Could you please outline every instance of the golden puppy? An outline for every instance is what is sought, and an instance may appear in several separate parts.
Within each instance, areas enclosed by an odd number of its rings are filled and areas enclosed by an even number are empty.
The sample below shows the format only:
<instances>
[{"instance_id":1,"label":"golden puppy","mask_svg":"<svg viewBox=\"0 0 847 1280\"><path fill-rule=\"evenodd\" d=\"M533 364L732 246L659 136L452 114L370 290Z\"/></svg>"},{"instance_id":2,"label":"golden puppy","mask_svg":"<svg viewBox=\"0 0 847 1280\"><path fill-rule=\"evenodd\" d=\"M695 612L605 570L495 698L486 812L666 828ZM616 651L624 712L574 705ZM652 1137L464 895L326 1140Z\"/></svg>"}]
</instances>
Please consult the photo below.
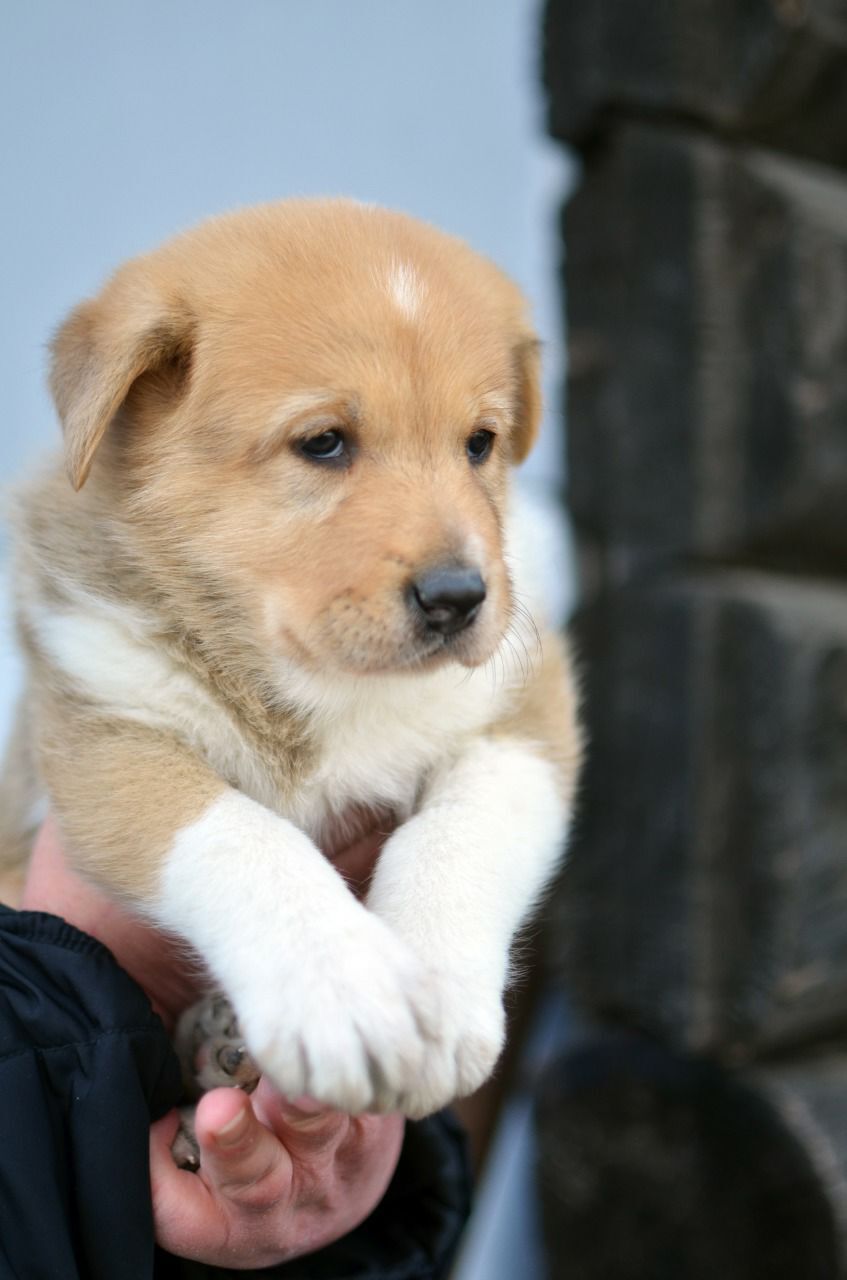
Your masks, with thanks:
<instances>
[{"instance_id":1,"label":"golden puppy","mask_svg":"<svg viewBox=\"0 0 847 1280\"><path fill-rule=\"evenodd\" d=\"M290 1096L306 1093L345 1110L398 1108L420 1116L482 1083L500 1054L510 941L556 867L568 821L580 749L567 665L550 635L530 665L521 650L517 589L509 570L508 474L534 441L539 415L537 346L514 285L460 242L406 217L344 201L289 201L218 218L121 268L98 297L77 307L54 340L51 385L65 434L67 478L54 467L22 493L17 520L17 614L29 664L28 742L19 730L18 760L32 757L77 869L153 924L185 939L232 1001L258 1066ZM374 828L391 831L363 906L330 863L334 849ZM4 797L6 867L11 874L31 834L34 790L18 775Z\"/></svg>"}]
</instances>

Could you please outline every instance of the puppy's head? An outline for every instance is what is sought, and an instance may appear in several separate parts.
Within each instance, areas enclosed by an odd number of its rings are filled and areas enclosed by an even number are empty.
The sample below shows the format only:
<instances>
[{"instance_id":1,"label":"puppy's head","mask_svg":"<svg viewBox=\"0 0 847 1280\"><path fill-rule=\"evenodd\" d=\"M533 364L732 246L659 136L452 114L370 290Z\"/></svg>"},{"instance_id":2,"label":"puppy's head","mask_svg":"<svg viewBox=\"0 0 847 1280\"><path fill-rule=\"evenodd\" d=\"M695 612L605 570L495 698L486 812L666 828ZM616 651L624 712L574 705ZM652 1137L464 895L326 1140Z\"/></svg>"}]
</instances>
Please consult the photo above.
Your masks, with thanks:
<instances>
[{"instance_id":1,"label":"puppy's head","mask_svg":"<svg viewBox=\"0 0 847 1280\"><path fill-rule=\"evenodd\" d=\"M500 272L460 242L406 217L346 202L291 201L217 219L122 268L97 298L76 309L55 338L51 384L64 429L69 476L80 489L93 467L97 483L115 497L151 572L183 591L185 601L208 601L208 618L194 625L214 627L216 603L225 600L263 653L290 657L314 669L380 672L413 669L451 659L471 667L491 656L508 624L512 600L502 549L508 469L525 456L537 431L539 412L537 343L527 325L521 296Z\"/></svg>"}]
</instances>

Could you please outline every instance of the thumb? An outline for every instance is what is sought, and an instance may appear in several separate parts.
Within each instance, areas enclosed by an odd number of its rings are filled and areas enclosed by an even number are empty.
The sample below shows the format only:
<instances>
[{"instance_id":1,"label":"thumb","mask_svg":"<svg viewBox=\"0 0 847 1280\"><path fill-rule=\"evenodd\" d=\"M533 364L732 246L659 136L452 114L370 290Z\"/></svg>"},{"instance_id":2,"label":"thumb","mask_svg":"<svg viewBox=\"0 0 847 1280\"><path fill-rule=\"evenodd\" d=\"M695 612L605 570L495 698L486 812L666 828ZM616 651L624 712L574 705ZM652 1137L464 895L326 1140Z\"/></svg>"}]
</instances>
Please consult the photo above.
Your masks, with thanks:
<instances>
[{"instance_id":1,"label":"thumb","mask_svg":"<svg viewBox=\"0 0 847 1280\"><path fill-rule=\"evenodd\" d=\"M195 1116L195 1131L201 1150L201 1176L221 1194L244 1203L249 1198L259 1207L265 1202L273 1203L280 1198L290 1179L291 1162L285 1149L254 1112L249 1098L239 1089L222 1087L205 1094L199 1102Z\"/></svg>"}]
</instances>

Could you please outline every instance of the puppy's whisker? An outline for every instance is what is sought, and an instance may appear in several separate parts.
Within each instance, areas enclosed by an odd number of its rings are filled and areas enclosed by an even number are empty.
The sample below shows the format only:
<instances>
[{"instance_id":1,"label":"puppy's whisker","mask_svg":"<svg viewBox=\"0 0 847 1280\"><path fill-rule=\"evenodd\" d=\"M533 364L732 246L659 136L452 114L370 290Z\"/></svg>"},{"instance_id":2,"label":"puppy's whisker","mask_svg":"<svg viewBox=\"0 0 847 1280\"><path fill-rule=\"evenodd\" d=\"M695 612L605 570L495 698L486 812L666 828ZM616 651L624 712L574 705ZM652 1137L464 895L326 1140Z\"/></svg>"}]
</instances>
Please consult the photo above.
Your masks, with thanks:
<instances>
[{"instance_id":1,"label":"puppy's whisker","mask_svg":"<svg viewBox=\"0 0 847 1280\"><path fill-rule=\"evenodd\" d=\"M493 652L485 662L483 669L487 679L489 679L492 695L496 694L497 688L497 683L495 659L495 655Z\"/></svg>"},{"instance_id":2,"label":"puppy's whisker","mask_svg":"<svg viewBox=\"0 0 847 1280\"><path fill-rule=\"evenodd\" d=\"M457 683L457 688L459 689L463 688L467 684L474 674L474 668L469 668L462 674Z\"/></svg>"},{"instance_id":3,"label":"puppy's whisker","mask_svg":"<svg viewBox=\"0 0 847 1280\"><path fill-rule=\"evenodd\" d=\"M531 633L534 639L534 644L538 653L543 657L543 645L540 632L532 613L523 601L519 594L515 592L512 599L513 612Z\"/></svg>"},{"instance_id":4,"label":"puppy's whisker","mask_svg":"<svg viewBox=\"0 0 847 1280\"><path fill-rule=\"evenodd\" d=\"M503 638L520 670L522 679L522 685L526 686L529 680L530 673L530 663L529 656L524 645L520 641L519 637L510 635L508 631ZM522 655L520 649L524 650Z\"/></svg>"},{"instance_id":5,"label":"puppy's whisker","mask_svg":"<svg viewBox=\"0 0 847 1280\"><path fill-rule=\"evenodd\" d=\"M507 684L507 670L505 656L501 646L498 650L498 656L500 661L501 675L501 688L505 688Z\"/></svg>"}]
</instances>

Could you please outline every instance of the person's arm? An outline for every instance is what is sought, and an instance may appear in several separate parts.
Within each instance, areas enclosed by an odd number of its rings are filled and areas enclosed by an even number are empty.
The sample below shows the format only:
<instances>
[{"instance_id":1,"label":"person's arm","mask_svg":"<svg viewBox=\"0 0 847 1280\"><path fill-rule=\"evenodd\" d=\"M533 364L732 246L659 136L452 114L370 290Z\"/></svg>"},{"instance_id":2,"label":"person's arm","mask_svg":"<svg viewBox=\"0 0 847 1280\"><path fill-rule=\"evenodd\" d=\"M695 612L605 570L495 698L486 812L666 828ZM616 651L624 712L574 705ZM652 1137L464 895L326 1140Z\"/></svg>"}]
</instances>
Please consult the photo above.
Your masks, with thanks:
<instances>
[{"instance_id":1,"label":"person's arm","mask_svg":"<svg viewBox=\"0 0 847 1280\"><path fill-rule=\"evenodd\" d=\"M149 1125L175 1105L181 1086L179 1067L163 1027L143 992L116 963L111 954L93 938L52 915L0 908L0 1278L14 1280L56 1277L65 1280L133 1280L154 1274L154 1234L149 1185Z\"/></svg>"}]
</instances>

